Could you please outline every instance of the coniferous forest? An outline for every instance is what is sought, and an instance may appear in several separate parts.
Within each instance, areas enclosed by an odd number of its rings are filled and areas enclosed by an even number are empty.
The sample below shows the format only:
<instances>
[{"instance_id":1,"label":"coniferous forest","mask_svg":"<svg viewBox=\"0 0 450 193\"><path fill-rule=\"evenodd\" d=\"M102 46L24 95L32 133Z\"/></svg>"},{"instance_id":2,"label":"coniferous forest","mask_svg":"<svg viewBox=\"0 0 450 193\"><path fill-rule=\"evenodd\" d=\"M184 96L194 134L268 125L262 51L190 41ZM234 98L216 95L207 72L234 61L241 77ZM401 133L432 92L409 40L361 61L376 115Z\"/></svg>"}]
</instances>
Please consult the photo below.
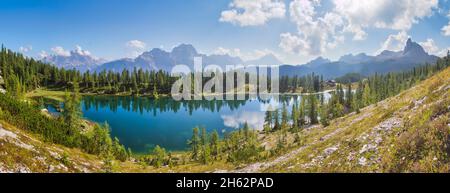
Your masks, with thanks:
<instances>
[{"instance_id":1,"label":"coniferous forest","mask_svg":"<svg viewBox=\"0 0 450 193\"><path fill-rule=\"evenodd\" d=\"M1 68L5 82L6 89L14 96L23 96L26 92L31 91L37 88L44 87L54 88L63 90L74 87L74 82L78 83L81 92L88 92L106 94L117 94L117 93L158 95L158 93L169 93L171 86L175 79L169 76L167 72L160 71L154 72L139 70L129 71L125 69L120 73L116 73L112 71L92 72L88 71L83 73L73 69L60 69L52 65L43 63L32 58L28 58L19 53L8 50L2 46L0 59Z\"/></svg>"}]
</instances>

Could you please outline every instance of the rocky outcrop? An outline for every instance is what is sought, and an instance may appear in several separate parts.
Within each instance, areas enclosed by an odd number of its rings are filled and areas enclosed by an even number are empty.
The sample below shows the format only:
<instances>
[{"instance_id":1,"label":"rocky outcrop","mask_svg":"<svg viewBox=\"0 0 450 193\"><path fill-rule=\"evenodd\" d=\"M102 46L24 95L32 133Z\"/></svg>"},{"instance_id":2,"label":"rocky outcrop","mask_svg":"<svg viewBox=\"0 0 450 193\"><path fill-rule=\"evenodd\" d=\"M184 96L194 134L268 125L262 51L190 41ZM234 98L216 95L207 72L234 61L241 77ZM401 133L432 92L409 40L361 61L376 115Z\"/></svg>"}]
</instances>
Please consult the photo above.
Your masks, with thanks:
<instances>
[{"instance_id":1,"label":"rocky outcrop","mask_svg":"<svg viewBox=\"0 0 450 193\"><path fill-rule=\"evenodd\" d=\"M0 173L64 173L82 173L101 172L102 170L103 163L100 158L95 156L86 154L77 150L64 147L40 141L29 134L9 125L2 125L0 122Z\"/></svg>"}]
</instances>

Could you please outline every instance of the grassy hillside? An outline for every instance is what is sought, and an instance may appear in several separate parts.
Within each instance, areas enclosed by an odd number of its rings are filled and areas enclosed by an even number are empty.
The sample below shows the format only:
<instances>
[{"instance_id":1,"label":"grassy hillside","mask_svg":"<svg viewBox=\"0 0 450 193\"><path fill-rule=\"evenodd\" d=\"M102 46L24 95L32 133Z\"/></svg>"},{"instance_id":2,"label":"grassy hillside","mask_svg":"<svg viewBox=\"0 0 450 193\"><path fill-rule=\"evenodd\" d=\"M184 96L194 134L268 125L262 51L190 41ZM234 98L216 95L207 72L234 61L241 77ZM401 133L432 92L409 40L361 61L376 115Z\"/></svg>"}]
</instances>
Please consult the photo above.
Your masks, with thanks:
<instances>
[{"instance_id":1,"label":"grassy hillside","mask_svg":"<svg viewBox=\"0 0 450 193\"><path fill-rule=\"evenodd\" d=\"M39 138L25 132L5 122L0 120L0 173L11 172L18 172L22 173L27 172L37 172L41 173L52 172L97 172L102 171L102 161L98 159L98 157L84 153L77 149L71 149L63 146L51 144L43 142Z\"/></svg>"},{"instance_id":2,"label":"grassy hillside","mask_svg":"<svg viewBox=\"0 0 450 193\"><path fill-rule=\"evenodd\" d=\"M73 149L45 142L40 137L21 130L0 119L0 172L103 172L107 171L118 172L450 172L450 122L449 118L450 98L450 67L415 86L393 97L362 109L360 113L354 113L332 121L328 127L323 127L318 125L305 129L301 133L302 138L301 143L294 144L283 153L270 159L247 165L236 166L222 161L207 165L192 163L171 167L165 166L157 168L140 164L132 160L123 162L115 161L111 164L106 164L100 157L84 153L78 149ZM267 151L275 147L279 133L259 134ZM290 133L287 141L294 141L294 134Z\"/></svg>"},{"instance_id":3,"label":"grassy hillside","mask_svg":"<svg viewBox=\"0 0 450 193\"><path fill-rule=\"evenodd\" d=\"M265 172L450 172L450 121L449 117L450 103L450 69L448 68L412 88L396 96L367 107L361 110L359 114L352 114L335 120L327 127L313 127L305 136L305 145L275 160L253 164L236 172L252 172L256 171Z\"/></svg>"}]
</instances>

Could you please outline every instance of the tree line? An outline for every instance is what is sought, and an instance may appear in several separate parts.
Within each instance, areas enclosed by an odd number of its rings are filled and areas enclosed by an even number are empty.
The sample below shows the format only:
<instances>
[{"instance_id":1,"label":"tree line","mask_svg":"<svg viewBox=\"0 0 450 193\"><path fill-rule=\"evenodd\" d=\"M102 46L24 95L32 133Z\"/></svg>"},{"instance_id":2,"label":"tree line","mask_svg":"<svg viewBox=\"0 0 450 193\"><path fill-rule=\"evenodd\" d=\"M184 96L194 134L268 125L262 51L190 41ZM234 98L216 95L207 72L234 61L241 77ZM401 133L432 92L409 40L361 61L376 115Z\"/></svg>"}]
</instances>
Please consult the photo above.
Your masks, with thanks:
<instances>
[{"instance_id":1,"label":"tree line","mask_svg":"<svg viewBox=\"0 0 450 193\"><path fill-rule=\"evenodd\" d=\"M140 95L145 94L157 97L161 93L170 93L171 85L177 79L170 76L169 73L162 71L143 71L142 69L130 71L125 69L121 72L107 71L95 72L87 71L82 73L74 69L70 69L58 68L50 64L44 63L7 49L2 45L0 53L0 69L4 78L7 91L17 97L22 97L28 91L41 87L65 88L72 87L74 82L78 82L81 92L86 92L110 94L124 93L129 94Z\"/></svg>"},{"instance_id":2,"label":"tree line","mask_svg":"<svg viewBox=\"0 0 450 193\"><path fill-rule=\"evenodd\" d=\"M324 79L322 75L318 75L314 73L313 73L300 77L296 75L291 77L289 76L281 76L280 79L280 84L279 89L281 93L292 92L296 92L297 88L302 88L302 93L320 92L324 90L325 84Z\"/></svg>"},{"instance_id":3,"label":"tree line","mask_svg":"<svg viewBox=\"0 0 450 193\"><path fill-rule=\"evenodd\" d=\"M245 123L243 127L234 131L227 133L221 138L219 137L219 133L215 130L209 133L203 128L195 127L192 131L192 137L187 143L191 149L186 154L188 157L184 161L175 160L171 153L166 151L165 149L157 145L153 150L151 154L140 158L140 161L153 166L158 167L165 165L171 166L179 164L190 163L210 164L219 161L223 161L235 164L248 163L261 159L263 155L264 149L258 140L258 132Z\"/></svg>"}]
</instances>

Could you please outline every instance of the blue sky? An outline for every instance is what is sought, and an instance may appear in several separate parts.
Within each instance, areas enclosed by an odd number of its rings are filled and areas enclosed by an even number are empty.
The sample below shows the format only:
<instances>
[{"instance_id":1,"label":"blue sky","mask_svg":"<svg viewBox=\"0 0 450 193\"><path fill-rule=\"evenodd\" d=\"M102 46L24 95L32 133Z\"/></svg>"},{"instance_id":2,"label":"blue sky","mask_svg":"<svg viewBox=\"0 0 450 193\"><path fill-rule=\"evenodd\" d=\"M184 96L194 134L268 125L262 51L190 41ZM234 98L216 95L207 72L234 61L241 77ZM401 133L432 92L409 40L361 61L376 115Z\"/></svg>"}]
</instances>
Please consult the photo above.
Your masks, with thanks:
<instances>
[{"instance_id":1,"label":"blue sky","mask_svg":"<svg viewBox=\"0 0 450 193\"><path fill-rule=\"evenodd\" d=\"M46 54L67 54L69 50L82 49L88 54L109 60L133 56L155 47L170 50L173 46L183 43L193 44L199 52L210 54L217 53L239 56L245 59L253 59L269 53L274 54L284 62L295 64L303 63L319 56L335 59L344 54L365 52L369 54L375 54L383 49L400 50L408 36L412 37L414 41L419 42L432 54L441 54L450 47L450 16L448 0L369 0L365 1L353 0L183 0L1 0L0 11L2 19L2 27L0 31L0 42L9 48L37 58Z\"/></svg>"}]
</instances>

